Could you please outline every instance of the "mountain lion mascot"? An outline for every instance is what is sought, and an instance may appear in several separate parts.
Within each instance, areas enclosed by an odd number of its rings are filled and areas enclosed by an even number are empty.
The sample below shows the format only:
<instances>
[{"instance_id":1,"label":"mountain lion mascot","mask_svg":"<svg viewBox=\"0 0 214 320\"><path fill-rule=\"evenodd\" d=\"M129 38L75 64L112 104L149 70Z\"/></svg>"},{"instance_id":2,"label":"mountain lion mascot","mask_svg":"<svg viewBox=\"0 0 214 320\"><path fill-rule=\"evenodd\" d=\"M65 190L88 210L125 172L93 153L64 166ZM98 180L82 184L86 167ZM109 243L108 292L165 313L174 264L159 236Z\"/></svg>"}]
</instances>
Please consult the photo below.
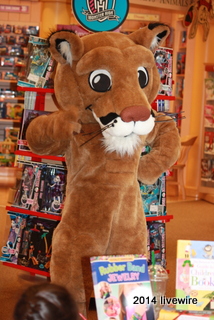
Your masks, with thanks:
<instances>
[{"instance_id":1,"label":"mountain lion mascot","mask_svg":"<svg viewBox=\"0 0 214 320\"><path fill-rule=\"evenodd\" d=\"M180 140L175 121L167 115L158 113L152 109L151 104L156 97L160 84L160 78L154 59L154 50L163 43L169 33L169 27L155 22L128 35L117 32L103 32L87 35L81 38L72 32L64 30L52 33L49 37L49 51L58 64L54 84L59 110L48 115L41 115L32 121L27 130L27 140L32 151L38 154L65 155L67 170L67 179L66 196L61 220L53 235L51 264L50 269L51 281L67 287L77 300L80 312L85 315L93 288L90 265L90 257L104 255L147 254L147 230L138 181L148 184L154 183L161 174L177 161L180 148ZM148 145L152 151L141 157L142 148Z\"/></svg>"}]
</instances>

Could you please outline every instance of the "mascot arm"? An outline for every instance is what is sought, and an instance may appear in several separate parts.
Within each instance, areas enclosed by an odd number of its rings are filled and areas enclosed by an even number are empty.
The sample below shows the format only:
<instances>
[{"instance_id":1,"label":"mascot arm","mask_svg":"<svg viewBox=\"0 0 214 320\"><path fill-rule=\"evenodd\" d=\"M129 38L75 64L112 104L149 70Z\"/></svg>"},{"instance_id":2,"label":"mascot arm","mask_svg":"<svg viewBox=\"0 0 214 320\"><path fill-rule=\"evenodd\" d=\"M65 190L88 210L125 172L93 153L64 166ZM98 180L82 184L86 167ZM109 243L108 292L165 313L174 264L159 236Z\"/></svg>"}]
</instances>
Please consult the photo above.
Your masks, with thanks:
<instances>
[{"instance_id":1,"label":"mascot arm","mask_svg":"<svg viewBox=\"0 0 214 320\"><path fill-rule=\"evenodd\" d=\"M57 155L64 154L71 141L74 132L80 133L81 125L74 120L75 116L70 112L61 111L57 111L49 115L43 115L38 117L31 121L27 129L26 136L29 146L32 151L37 154L44 155L44 154L51 155Z\"/></svg>"},{"instance_id":2,"label":"mascot arm","mask_svg":"<svg viewBox=\"0 0 214 320\"><path fill-rule=\"evenodd\" d=\"M164 115L156 119L161 122L157 122L154 128L151 133L147 135L146 141L146 145L150 146L151 150L149 153L141 157L139 164L138 173L138 178L142 183L149 184L153 184L161 175L164 172L172 166L177 160L179 156L180 150L180 138L176 124L172 119Z\"/></svg>"}]
</instances>

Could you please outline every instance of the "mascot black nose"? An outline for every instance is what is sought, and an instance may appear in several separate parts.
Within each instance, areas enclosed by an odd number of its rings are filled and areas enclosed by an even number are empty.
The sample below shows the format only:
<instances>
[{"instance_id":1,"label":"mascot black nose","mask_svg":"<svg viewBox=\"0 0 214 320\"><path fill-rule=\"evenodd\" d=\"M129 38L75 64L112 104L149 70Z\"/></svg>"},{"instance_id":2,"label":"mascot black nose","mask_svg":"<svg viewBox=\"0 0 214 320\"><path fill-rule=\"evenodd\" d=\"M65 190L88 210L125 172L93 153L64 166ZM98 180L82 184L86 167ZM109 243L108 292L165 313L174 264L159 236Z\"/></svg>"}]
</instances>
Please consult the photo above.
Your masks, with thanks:
<instances>
[{"instance_id":1,"label":"mascot black nose","mask_svg":"<svg viewBox=\"0 0 214 320\"><path fill-rule=\"evenodd\" d=\"M122 111L120 115L121 119L125 122L138 121L144 121L148 120L151 114L151 110L150 110L146 107L139 105L135 105L137 106L133 106L127 107Z\"/></svg>"}]
</instances>

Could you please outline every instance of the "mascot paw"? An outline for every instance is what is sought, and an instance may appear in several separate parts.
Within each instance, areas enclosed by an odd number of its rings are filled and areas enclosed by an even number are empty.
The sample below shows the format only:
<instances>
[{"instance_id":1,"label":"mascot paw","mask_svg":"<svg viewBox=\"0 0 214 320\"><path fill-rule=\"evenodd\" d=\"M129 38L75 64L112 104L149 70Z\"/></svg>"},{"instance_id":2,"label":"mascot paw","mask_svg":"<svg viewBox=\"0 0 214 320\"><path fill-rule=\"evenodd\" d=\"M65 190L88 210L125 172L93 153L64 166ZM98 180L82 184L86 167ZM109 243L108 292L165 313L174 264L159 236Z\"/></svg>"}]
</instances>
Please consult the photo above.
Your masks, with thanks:
<instances>
[{"instance_id":1,"label":"mascot paw","mask_svg":"<svg viewBox=\"0 0 214 320\"><path fill-rule=\"evenodd\" d=\"M71 114L68 112L59 112L57 116L54 120L53 126L52 137L57 141L58 139L63 140L70 140L72 137L74 133L80 133L81 129L81 124L74 120L75 117Z\"/></svg>"}]
</instances>

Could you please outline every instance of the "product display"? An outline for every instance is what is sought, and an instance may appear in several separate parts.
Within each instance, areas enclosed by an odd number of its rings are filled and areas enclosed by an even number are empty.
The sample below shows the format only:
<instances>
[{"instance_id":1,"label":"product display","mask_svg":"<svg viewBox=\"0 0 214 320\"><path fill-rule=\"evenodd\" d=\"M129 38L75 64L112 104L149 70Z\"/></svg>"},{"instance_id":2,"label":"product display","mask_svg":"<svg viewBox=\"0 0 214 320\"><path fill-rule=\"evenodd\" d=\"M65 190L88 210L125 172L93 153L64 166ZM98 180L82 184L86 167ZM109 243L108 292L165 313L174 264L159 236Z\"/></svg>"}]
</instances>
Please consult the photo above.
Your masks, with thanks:
<instances>
[{"instance_id":1,"label":"product display","mask_svg":"<svg viewBox=\"0 0 214 320\"><path fill-rule=\"evenodd\" d=\"M91 273L86 262L82 270L81 260L88 256L115 254L128 254L133 252L147 252L147 231L138 181L151 184L177 160L180 147L180 139L174 120L164 114L158 114L152 110L150 105L157 95L160 83L160 77L154 62L153 53L148 49L151 43L157 43L157 37L160 46L169 32L168 26L158 24L151 24L127 36L121 33L98 33L85 36L81 38L71 32L61 31L53 33L49 38L49 50L58 63L57 72L54 80L56 97L61 109L49 115L43 115L33 119L28 127L26 135L28 143L32 151L37 154L65 155L68 172L66 190L66 197L61 220L54 233L52 245L51 277L53 281L67 286L69 290L75 294L81 313L85 314L91 293ZM140 158L141 149L150 144L152 151ZM129 61L133 67L124 70ZM131 116L136 121L129 121Z\"/></svg>"}]
</instances>

